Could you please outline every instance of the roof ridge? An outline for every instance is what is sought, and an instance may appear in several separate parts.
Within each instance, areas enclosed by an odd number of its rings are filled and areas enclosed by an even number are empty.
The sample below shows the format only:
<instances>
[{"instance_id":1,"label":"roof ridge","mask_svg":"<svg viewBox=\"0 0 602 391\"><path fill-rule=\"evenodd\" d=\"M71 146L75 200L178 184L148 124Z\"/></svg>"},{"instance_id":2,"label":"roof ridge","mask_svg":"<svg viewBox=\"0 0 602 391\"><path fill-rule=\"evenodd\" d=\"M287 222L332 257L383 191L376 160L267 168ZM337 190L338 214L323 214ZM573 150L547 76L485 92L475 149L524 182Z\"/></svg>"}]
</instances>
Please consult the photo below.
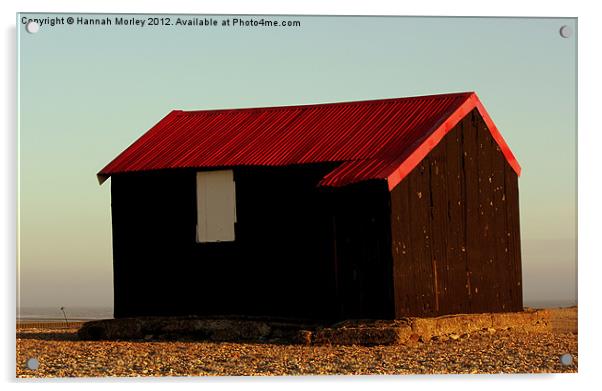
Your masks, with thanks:
<instances>
[{"instance_id":1,"label":"roof ridge","mask_svg":"<svg viewBox=\"0 0 602 391\"><path fill-rule=\"evenodd\" d=\"M339 105L363 105L389 103L394 103L400 101L427 99L436 99L449 97L453 96L457 97L464 96L470 96L476 93L473 91L466 91L462 92L448 93L438 94L422 95L406 97L384 98L359 100L355 101L349 101L329 102L302 104L275 106L245 107L235 108L206 109L194 110L172 110L172 112L182 115L224 112L245 111L253 111L293 109L305 109L317 107L325 107Z\"/></svg>"}]
</instances>

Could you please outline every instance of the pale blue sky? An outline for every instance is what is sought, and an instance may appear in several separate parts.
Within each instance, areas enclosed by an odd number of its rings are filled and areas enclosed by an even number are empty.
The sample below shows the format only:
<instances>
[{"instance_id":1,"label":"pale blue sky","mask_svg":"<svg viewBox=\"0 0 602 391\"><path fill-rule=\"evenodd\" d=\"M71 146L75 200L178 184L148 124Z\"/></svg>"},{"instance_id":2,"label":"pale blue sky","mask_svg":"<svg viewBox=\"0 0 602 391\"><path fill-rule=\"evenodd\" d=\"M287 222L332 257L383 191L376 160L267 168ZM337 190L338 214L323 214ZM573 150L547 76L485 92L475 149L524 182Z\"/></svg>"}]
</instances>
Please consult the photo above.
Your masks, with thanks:
<instances>
[{"instance_id":1,"label":"pale blue sky","mask_svg":"<svg viewBox=\"0 0 602 391\"><path fill-rule=\"evenodd\" d=\"M43 26L37 34L26 33L18 16L19 135L20 297L22 306L53 306L112 305L112 265L110 211L110 181L99 187L95 173L172 109L201 109L285 105L395 97L475 90L524 169L519 182L520 192L524 291L526 304L575 302L576 294L576 34L566 40L558 34L562 24L577 29L575 19L365 17L268 17L274 20L300 20L300 28L138 27ZM49 15L22 14L40 19ZM221 21L227 16L212 16Z\"/></svg>"}]
</instances>

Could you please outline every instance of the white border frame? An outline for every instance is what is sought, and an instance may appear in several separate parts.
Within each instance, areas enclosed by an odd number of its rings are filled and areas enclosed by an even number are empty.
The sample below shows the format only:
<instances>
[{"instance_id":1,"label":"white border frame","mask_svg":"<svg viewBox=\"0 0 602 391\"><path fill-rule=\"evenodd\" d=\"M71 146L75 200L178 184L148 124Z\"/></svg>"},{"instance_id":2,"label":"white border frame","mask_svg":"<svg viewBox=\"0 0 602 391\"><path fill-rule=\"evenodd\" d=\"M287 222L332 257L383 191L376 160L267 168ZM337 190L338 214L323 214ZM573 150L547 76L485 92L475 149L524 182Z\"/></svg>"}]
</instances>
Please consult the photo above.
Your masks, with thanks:
<instances>
[{"instance_id":1,"label":"white border frame","mask_svg":"<svg viewBox=\"0 0 602 391\"><path fill-rule=\"evenodd\" d=\"M374 382L381 386L435 388L455 386L464 390L505 389L516 385L545 387L552 389L587 389L590 384L597 383L600 343L594 332L600 321L598 285L601 273L599 249L594 246L600 241L598 237L600 217L599 167L601 167L599 110L601 56L598 48L602 26L595 8L596 3L560 1L530 2L511 0L495 3L470 0L405 2L332 0L328 1L307 0L303 1L206 1L201 4L192 0L174 0L141 4L135 1L113 0L90 2L56 0L51 3L41 0L1 2L2 12L4 53L2 64L3 85L10 86L2 95L2 115L5 131L1 133L2 179L1 206L0 215L5 216L0 245L4 253L3 291L5 295L3 310L4 320L1 324L5 350L1 356L2 379L15 383L15 344L14 323L16 295L16 173L17 169L16 146L16 47L15 12L91 12L245 14L407 15L474 16L517 16L578 17L579 42L578 55L578 70L579 128L578 147L579 187L578 191L579 239L579 300L580 312L579 375L488 375L355 377L234 378L126 379L69 379L26 382L28 387L41 382L44 387L63 390L67 387L81 387L84 381L94 389L105 388L108 381L121 388L129 387L131 382L142 382L144 387L158 389L165 387L165 382L177 382L178 386L203 387L227 384L262 389L279 389L285 386L294 389L305 389L309 387L333 387L333 382L343 382L345 388L362 389Z\"/></svg>"}]
</instances>

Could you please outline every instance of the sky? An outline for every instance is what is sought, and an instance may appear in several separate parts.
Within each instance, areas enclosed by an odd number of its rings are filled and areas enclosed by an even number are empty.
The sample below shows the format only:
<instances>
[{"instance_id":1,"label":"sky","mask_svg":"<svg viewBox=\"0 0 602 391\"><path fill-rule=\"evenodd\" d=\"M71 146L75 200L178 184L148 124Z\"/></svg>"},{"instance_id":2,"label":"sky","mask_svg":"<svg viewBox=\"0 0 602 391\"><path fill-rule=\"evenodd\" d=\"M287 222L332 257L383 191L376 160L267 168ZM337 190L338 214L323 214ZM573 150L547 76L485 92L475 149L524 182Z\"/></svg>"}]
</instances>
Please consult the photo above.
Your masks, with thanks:
<instances>
[{"instance_id":1,"label":"sky","mask_svg":"<svg viewBox=\"0 0 602 391\"><path fill-rule=\"evenodd\" d=\"M22 307L112 306L112 258L110 202L110 180L100 187L95 174L172 109L190 110L287 105L389 98L475 90L523 168L519 181L524 303L532 307L576 304L577 232L576 188L577 176L576 81L576 19L544 18L357 17L263 16L270 20L301 22L297 27L255 27L221 26L221 21L238 16L155 15L158 19L170 18L170 26L148 26L149 15L135 16L148 22L145 26L44 25L34 34L27 33L21 18L76 17L115 20L115 15L51 14L22 14L17 16L18 82L18 305ZM177 19L212 18L218 21L218 27L172 25ZM562 38L558 30L565 24L574 31L570 38ZM260 20L261 16L238 18Z\"/></svg>"}]
</instances>

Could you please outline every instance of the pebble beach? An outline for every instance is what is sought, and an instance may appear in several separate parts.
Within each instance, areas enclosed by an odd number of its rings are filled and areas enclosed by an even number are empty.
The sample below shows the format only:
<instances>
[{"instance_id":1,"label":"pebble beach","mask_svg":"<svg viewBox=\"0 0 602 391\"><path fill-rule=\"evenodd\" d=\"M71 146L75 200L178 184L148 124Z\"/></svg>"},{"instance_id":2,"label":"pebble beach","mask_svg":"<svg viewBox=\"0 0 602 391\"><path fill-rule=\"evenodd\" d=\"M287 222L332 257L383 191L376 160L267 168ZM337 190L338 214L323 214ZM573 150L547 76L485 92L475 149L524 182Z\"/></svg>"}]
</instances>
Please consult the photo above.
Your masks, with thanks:
<instances>
[{"instance_id":1,"label":"pebble beach","mask_svg":"<svg viewBox=\"0 0 602 391\"><path fill-rule=\"evenodd\" d=\"M577 372L578 362L577 335L572 333L532 333L509 330L482 331L457 338L435 339L410 346L397 345L385 346L309 346L289 344L143 340L137 341L81 341L77 336L77 329L28 328L17 330L16 376L20 378L39 377L85 377L198 376L350 375L521 373L552 373ZM26 362L31 358L38 359L39 367L34 370L27 368ZM572 363L562 363L560 356L569 353Z\"/></svg>"}]
</instances>

